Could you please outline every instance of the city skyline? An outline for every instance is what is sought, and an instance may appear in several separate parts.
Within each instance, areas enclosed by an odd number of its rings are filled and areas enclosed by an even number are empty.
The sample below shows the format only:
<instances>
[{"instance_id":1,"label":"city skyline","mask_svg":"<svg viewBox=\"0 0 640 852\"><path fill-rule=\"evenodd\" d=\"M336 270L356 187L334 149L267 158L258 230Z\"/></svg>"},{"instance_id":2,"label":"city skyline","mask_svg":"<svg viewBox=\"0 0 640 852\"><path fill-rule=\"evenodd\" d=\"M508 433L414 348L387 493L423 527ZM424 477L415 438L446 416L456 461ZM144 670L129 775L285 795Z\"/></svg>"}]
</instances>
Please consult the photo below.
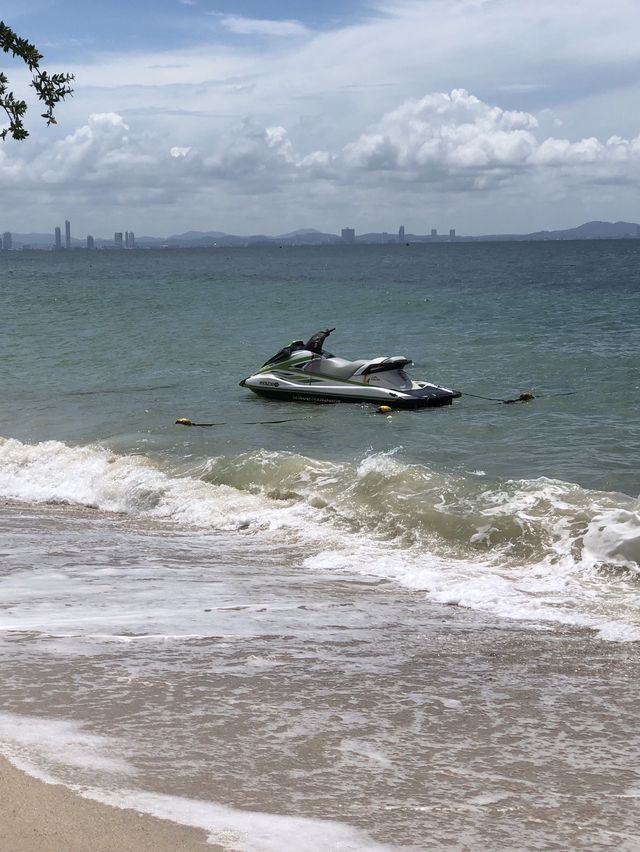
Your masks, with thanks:
<instances>
[{"instance_id":1,"label":"city skyline","mask_svg":"<svg viewBox=\"0 0 640 852\"><path fill-rule=\"evenodd\" d=\"M425 230L417 222L432 222L468 234L535 231L591 220L637 220L640 173L639 46L633 33L640 22L640 6L630 0L584 0L579 9L550 1L501 3L464 0L347 0L319 5L274 0L267 13L248 0L239 0L228 14L204 0L157 0L152 21L143 8L116 0L107 7L55 0L44 5L27 0L14 8L9 23L43 50L48 68L75 73L74 96L59 106L56 126L45 128L32 110L31 135L24 143L5 141L0 148L0 186L16 232L27 231L35 209L46 223L54 221L60 208L92 234L113 232L110 223L127 222L132 231L159 235L207 226L235 233L285 233L306 224L329 232L339 223L356 223L359 231L372 231L382 222L404 223L406 230ZM0 68L18 86L29 77L3 53Z\"/></svg>"},{"instance_id":2,"label":"city skyline","mask_svg":"<svg viewBox=\"0 0 640 852\"><path fill-rule=\"evenodd\" d=\"M84 242L86 248L95 248L95 237L91 234L87 234L85 238L72 237L71 230L71 222L67 219L65 222L65 234L64 249L69 251L72 247L74 238L76 242ZM113 242L116 248L135 248L135 234L132 230L123 232L114 232ZM62 242L61 226L54 226L52 248L59 251L63 249ZM106 238L99 237L98 240L103 243L107 242ZM5 232L5 236L8 234L10 238L13 232ZM2 248L5 248L3 240Z\"/></svg>"},{"instance_id":3,"label":"city skyline","mask_svg":"<svg viewBox=\"0 0 640 852\"><path fill-rule=\"evenodd\" d=\"M568 229L538 231L540 232L473 235L458 234L454 227L441 234L437 228L427 229L424 234L408 232L402 224L396 233L385 231L358 233L354 227L342 228L339 234L306 228L279 235L235 235L227 232L195 231L159 237L142 236L138 239L132 231L114 232L113 239L88 235L84 238L75 238L71 235L70 222L65 220L65 245L63 246L60 226L54 227L53 242L50 233L33 233L23 234L4 231L0 240L0 250L46 249L61 251L69 249L123 249L165 247L186 247L245 246L265 244L311 245L404 244L456 242L546 240L640 239L640 224L621 221L611 222L593 221Z\"/></svg>"},{"instance_id":4,"label":"city skyline","mask_svg":"<svg viewBox=\"0 0 640 852\"><path fill-rule=\"evenodd\" d=\"M54 226L51 248L58 251L71 249L74 243L84 244L86 248L95 248L96 239L102 244L108 244L112 242L116 249L130 249L136 247L136 240L134 231L118 231L114 232L113 240L88 234L84 238L71 236L71 220L65 219L65 226L64 247L62 243L62 232L60 226ZM403 242L405 238L405 225L399 225L397 237L392 233L384 231L380 232L381 242ZM355 228L341 228L341 241L348 244L355 243L358 235ZM432 239L443 239L444 235L439 234L437 228L431 228L429 232L425 231L424 235L420 234L410 234L415 239L425 240ZM0 250L12 250L13 232L5 231L0 242ZM449 239L455 239L456 235L455 229L449 229ZM300 229L300 234L313 232L317 229ZM264 235L269 239L278 239L277 235L272 236ZM233 235L221 232L221 236L233 236ZM41 237L46 236L46 232L37 236ZM175 238L175 234L167 238ZM208 232L199 232L204 235ZM21 237L16 232L16 237Z\"/></svg>"}]
</instances>

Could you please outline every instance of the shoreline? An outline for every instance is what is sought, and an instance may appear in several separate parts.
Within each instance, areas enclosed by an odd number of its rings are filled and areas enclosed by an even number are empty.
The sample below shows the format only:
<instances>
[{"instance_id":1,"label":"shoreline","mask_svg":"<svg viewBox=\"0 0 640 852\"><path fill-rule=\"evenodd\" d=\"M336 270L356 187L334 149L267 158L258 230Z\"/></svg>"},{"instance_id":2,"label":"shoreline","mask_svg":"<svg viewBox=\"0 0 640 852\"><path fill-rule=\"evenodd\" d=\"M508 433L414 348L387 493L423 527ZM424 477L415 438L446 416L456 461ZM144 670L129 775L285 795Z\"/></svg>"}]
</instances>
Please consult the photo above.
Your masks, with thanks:
<instances>
[{"instance_id":1,"label":"shoreline","mask_svg":"<svg viewBox=\"0 0 640 852\"><path fill-rule=\"evenodd\" d=\"M205 852L223 852L223 848L207 842L207 834L204 830L188 827L129 809L120 809L77 795L63 785L46 783L17 768L4 757L0 755L0 799L2 803L2 817L0 821L0 848L14 852L90 852Z\"/></svg>"}]
</instances>

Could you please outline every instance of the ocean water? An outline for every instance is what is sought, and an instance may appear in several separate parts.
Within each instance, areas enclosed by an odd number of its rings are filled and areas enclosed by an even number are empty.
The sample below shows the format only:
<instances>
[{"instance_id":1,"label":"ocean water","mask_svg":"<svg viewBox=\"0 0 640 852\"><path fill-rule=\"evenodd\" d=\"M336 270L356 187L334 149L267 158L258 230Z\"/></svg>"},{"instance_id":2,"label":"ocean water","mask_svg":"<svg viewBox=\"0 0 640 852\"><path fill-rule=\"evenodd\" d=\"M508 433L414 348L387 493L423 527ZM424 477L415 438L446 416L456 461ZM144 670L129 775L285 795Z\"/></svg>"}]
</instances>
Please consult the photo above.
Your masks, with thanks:
<instances>
[{"instance_id":1,"label":"ocean water","mask_svg":"<svg viewBox=\"0 0 640 852\"><path fill-rule=\"evenodd\" d=\"M635 720L640 629L640 454L638 324L640 313L640 241L623 241L108 252L0 253L2 403L0 410L0 644L3 657L0 751L30 771L107 802L127 804L207 829L215 842L242 851L480 848L640 848L640 827L630 811L640 792L640 741ZM327 347L346 358L399 354L413 358L412 375L464 391L450 408L379 415L374 407L273 402L237 386L282 345L327 325L337 326ZM526 390L534 401L503 404ZM179 427L179 416L212 426Z\"/></svg>"}]
</instances>

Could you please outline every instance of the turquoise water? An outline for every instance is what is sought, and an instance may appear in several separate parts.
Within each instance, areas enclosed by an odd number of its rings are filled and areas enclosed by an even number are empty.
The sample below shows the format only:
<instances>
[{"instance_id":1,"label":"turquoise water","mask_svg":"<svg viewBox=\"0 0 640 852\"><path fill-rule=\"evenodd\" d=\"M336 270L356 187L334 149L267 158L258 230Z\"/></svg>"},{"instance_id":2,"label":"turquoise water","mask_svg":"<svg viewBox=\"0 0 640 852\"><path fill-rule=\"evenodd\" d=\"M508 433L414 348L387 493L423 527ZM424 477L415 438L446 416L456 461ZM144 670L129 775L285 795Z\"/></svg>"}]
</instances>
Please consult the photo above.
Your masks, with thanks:
<instances>
[{"instance_id":1,"label":"turquoise water","mask_svg":"<svg viewBox=\"0 0 640 852\"><path fill-rule=\"evenodd\" d=\"M640 452L638 324L640 313L640 241L108 252L0 253L0 356L3 367L0 415L0 648L3 654L0 753L33 772L101 798L204 827L226 848L251 852L294 850L303 832L307 851L458 848L604 849L640 842L627 802L638 795L637 644L640 639ZM328 348L347 359L399 354L413 358L412 376L464 391L451 407L380 415L374 407L273 402L255 396L237 384L283 345L327 325L336 327ZM534 393L532 402L500 403L523 392ZM179 416L214 427L179 427Z\"/></svg>"},{"instance_id":2,"label":"turquoise water","mask_svg":"<svg viewBox=\"0 0 640 852\"><path fill-rule=\"evenodd\" d=\"M106 441L123 450L141 446L170 454L246 451L262 447L345 461L401 446L401 458L445 471L483 470L490 477L548 477L637 496L639 490L637 318L640 314L640 245L624 242L409 246L104 253L14 253L1 256L0 314L4 328L0 348L4 371L1 434L29 442L56 439L73 443ZM295 406L296 422L284 426L244 424L291 416L291 406L252 398L237 383L286 342L328 324L338 326L331 339L332 352L351 358L403 353L414 360L413 375L482 396L512 398L527 390L541 397L533 403L506 406L466 397L445 411L397 414L388 422L365 408ZM229 427L187 435L172 424L181 415L198 422L226 422Z\"/></svg>"}]
</instances>

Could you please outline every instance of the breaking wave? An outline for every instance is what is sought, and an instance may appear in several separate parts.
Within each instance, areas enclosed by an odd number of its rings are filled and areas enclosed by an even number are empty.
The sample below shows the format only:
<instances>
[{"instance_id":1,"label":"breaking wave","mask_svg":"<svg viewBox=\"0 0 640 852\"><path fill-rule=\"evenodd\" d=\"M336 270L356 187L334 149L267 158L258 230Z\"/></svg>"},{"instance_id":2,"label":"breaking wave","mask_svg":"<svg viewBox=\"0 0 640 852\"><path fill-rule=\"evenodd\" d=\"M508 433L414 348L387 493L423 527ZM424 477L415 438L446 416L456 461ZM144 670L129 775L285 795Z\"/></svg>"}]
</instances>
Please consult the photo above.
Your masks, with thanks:
<instances>
[{"instance_id":1,"label":"breaking wave","mask_svg":"<svg viewBox=\"0 0 640 852\"><path fill-rule=\"evenodd\" d=\"M99 446L70 447L55 440L32 445L0 437L0 496L30 502L62 503L214 530L237 531L240 536L270 536L282 543L303 545L305 566L311 570L355 571L386 578L423 593L433 601L471 607L505 617L579 625L598 630L605 639L640 639L640 501L623 494L589 490L553 479L489 481L477 471L461 477L402 462L396 452L372 455L351 463L328 462L280 452L260 451L179 463L137 455L119 455Z\"/></svg>"}]
</instances>

